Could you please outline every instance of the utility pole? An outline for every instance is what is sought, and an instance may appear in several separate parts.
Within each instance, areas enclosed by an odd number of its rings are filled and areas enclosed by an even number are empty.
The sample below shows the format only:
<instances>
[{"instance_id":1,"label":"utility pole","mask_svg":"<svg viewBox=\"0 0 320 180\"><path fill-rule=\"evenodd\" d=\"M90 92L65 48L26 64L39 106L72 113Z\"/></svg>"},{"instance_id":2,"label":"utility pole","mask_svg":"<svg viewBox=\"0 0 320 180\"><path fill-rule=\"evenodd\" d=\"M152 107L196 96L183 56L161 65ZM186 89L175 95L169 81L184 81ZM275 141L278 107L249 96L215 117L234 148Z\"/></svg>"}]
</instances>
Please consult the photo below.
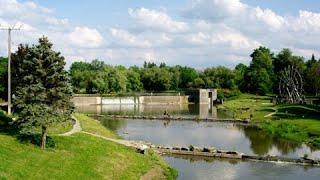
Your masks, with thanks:
<instances>
[{"instance_id":1,"label":"utility pole","mask_svg":"<svg viewBox=\"0 0 320 180\"><path fill-rule=\"evenodd\" d=\"M8 109L8 114L11 115L12 102L11 101L11 34L12 30L19 30L21 29L21 25L19 28L15 28L15 24L13 27L4 28L0 28L2 30L6 30L8 33L8 105L7 103Z\"/></svg>"}]
</instances>

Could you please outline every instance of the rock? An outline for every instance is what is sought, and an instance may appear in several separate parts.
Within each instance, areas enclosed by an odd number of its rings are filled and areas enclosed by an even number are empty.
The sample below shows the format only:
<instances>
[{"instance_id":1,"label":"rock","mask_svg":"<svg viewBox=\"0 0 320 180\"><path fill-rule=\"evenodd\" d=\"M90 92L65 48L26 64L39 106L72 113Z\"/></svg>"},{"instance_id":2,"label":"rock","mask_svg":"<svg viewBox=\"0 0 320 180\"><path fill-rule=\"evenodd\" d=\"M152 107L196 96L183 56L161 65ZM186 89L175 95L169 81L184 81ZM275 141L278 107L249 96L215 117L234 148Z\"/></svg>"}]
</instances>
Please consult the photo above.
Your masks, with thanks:
<instances>
[{"instance_id":1,"label":"rock","mask_svg":"<svg viewBox=\"0 0 320 180\"><path fill-rule=\"evenodd\" d=\"M209 148L204 147L202 150L202 152L210 152Z\"/></svg>"},{"instance_id":2,"label":"rock","mask_svg":"<svg viewBox=\"0 0 320 180\"><path fill-rule=\"evenodd\" d=\"M181 150L184 151L189 151L189 148L185 147L182 147Z\"/></svg>"},{"instance_id":3,"label":"rock","mask_svg":"<svg viewBox=\"0 0 320 180\"><path fill-rule=\"evenodd\" d=\"M137 148L137 151L142 154L147 154L148 146L143 144L141 145Z\"/></svg>"},{"instance_id":4,"label":"rock","mask_svg":"<svg viewBox=\"0 0 320 180\"><path fill-rule=\"evenodd\" d=\"M238 153L239 152L231 151L227 151L226 154L230 154L237 155Z\"/></svg>"},{"instance_id":5,"label":"rock","mask_svg":"<svg viewBox=\"0 0 320 180\"><path fill-rule=\"evenodd\" d=\"M192 151L201 152L203 150L199 147L195 146L193 146L194 150Z\"/></svg>"},{"instance_id":6,"label":"rock","mask_svg":"<svg viewBox=\"0 0 320 180\"><path fill-rule=\"evenodd\" d=\"M179 147L174 147L171 149L176 150L181 150L181 148Z\"/></svg>"}]
</instances>

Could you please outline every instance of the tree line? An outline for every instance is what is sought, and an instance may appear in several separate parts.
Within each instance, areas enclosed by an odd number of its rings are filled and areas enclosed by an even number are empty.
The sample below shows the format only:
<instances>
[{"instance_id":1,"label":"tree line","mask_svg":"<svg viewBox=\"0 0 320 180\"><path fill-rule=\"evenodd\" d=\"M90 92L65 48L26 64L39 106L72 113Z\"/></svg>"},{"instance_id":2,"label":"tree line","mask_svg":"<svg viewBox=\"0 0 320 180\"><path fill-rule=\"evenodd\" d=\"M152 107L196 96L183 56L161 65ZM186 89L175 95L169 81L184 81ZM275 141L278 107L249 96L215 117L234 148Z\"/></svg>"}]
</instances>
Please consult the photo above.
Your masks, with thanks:
<instances>
[{"instance_id":1,"label":"tree line","mask_svg":"<svg viewBox=\"0 0 320 180\"><path fill-rule=\"evenodd\" d=\"M202 88L211 88L226 89L261 95L272 93L277 94L281 74L287 66L294 66L299 72L303 78L305 94L314 95L319 95L320 91L320 60L316 59L313 54L310 59L294 55L290 49L284 49L278 53L274 53L265 47L260 47L252 51L251 57L251 61L249 65L239 64L233 69L221 66L207 68L203 70L198 70L194 68L185 66L169 66L164 63L156 64L152 62L145 62L142 67L135 66L125 67L120 65L116 66L111 66L99 60L94 60L90 62L74 62L71 66L68 72L74 93L98 93L102 94L117 93L140 92L156 92L172 90L173 91ZM7 85L7 58L0 58L0 95L2 99L6 99Z\"/></svg>"},{"instance_id":2,"label":"tree line","mask_svg":"<svg viewBox=\"0 0 320 180\"><path fill-rule=\"evenodd\" d=\"M272 52L267 47L259 47L252 52L251 56L251 63L247 65L240 63L233 69L221 66L207 68L203 70L197 70L191 67L176 65L178 66L168 66L163 62L158 65L153 62L144 62L143 67L133 66L127 68L120 65L116 66L106 65L103 61L95 60L91 62L74 62L71 66L69 73L75 93L102 93L100 94L151 91L154 92L171 90L175 91L200 88L213 88L235 90L248 93L263 95L271 93L277 93L281 74L287 66L292 66L296 68L303 78L305 94L316 95L320 93L320 60L317 60L314 55L309 59L299 56L294 55L290 49L284 49L277 54Z\"/></svg>"}]
</instances>

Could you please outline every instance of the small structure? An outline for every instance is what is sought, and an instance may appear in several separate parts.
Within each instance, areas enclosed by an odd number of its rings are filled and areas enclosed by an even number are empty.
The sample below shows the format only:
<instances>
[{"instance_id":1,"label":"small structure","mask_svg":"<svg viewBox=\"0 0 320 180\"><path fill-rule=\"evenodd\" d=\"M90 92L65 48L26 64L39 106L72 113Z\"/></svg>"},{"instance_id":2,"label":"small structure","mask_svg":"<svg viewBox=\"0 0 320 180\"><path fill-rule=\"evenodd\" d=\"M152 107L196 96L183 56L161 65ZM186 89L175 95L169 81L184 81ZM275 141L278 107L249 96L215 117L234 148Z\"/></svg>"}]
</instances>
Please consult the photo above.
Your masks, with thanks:
<instances>
[{"instance_id":1,"label":"small structure","mask_svg":"<svg viewBox=\"0 0 320 180\"><path fill-rule=\"evenodd\" d=\"M217 99L217 89L199 89L199 104L207 104L212 105Z\"/></svg>"}]
</instances>

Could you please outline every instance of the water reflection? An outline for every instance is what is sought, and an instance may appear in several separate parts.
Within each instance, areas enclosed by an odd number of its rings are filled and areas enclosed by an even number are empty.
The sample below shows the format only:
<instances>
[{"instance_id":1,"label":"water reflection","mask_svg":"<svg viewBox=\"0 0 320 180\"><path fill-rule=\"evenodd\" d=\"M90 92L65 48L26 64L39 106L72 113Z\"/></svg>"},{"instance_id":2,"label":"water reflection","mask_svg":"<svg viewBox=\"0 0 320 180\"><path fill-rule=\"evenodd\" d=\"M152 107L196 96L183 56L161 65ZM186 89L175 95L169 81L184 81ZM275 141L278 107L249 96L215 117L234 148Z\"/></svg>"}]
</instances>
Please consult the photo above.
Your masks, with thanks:
<instances>
[{"instance_id":1,"label":"water reflection","mask_svg":"<svg viewBox=\"0 0 320 180\"><path fill-rule=\"evenodd\" d=\"M250 141L250 146L254 153L260 155L265 155L269 153L273 148L275 146L278 151L282 154L286 155L287 154L294 153L297 149L301 149L302 148L302 144L288 141L270 136L269 134L262 131L257 130L257 128L250 126L237 126L244 134Z\"/></svg>"},{"instance_id":2,"label":"water reflection","mask_svg":"<svg viewBox=\"0 0 320 180\"><path fill-rule=\"evenodd\" d=\"M146 105L142 104L138 105L133 104L131 105L97 105L79 106L76 108L78 112L93 114L117 115L162 115L166 111L172 116L183 116L205 118L232 118L233 114L229 111L219 109L215 106L210 106L206 104L178 104L156 105L157 104L151 105Z\"/></svg>"}]
</instances>

